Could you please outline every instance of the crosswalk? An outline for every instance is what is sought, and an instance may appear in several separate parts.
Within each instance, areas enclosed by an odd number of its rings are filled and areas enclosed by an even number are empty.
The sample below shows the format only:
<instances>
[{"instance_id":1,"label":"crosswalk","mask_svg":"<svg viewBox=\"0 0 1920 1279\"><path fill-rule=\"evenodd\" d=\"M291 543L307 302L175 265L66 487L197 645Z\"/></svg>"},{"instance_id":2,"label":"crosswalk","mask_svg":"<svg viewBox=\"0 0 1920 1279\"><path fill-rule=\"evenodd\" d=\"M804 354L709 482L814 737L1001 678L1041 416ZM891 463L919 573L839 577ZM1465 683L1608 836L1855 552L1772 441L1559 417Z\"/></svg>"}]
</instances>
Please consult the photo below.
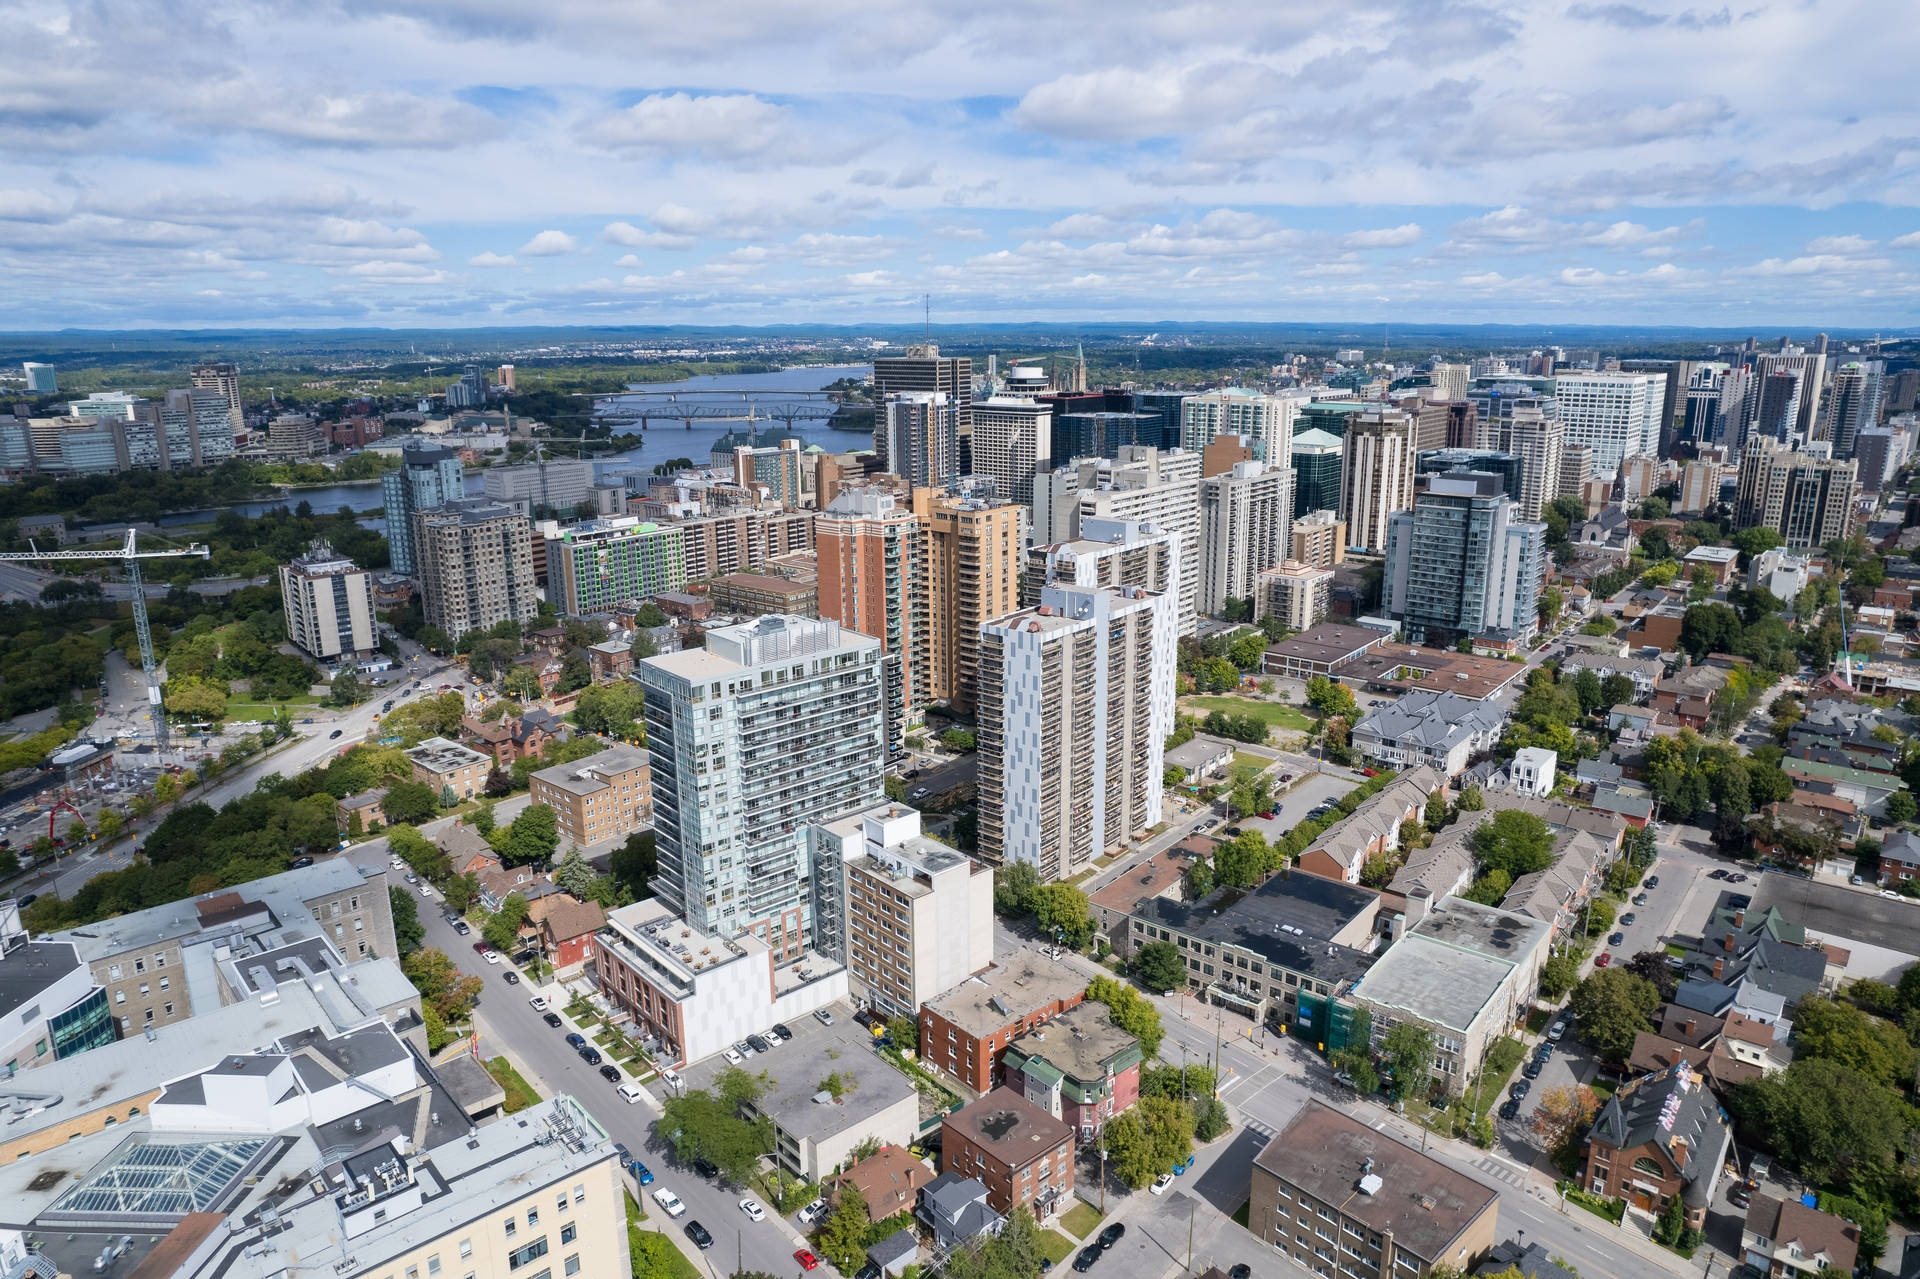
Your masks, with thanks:
<instances>
[{"instance_id":1,"label":"crosswalk","mask_svg":"<svg viewBox=\"0 0 1920 1279\"><path fill-rule=\"evenodd\" d=\"M1525 1173L1511 1164L1492 1157L1486 1157L1477 1161L1474 1166L1495 1179L1516 1188L1524 1188L1529 1183Z\"/></svg>"}]
</instances>

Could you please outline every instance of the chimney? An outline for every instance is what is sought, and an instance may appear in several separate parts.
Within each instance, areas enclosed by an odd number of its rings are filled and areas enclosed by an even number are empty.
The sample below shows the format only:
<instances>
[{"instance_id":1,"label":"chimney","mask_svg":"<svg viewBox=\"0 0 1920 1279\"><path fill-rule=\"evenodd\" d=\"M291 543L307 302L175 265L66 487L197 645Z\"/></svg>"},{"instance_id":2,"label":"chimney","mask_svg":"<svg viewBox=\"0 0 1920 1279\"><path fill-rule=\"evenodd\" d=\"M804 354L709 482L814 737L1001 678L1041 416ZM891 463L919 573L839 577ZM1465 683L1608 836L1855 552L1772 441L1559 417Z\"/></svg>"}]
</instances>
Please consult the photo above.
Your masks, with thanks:
<instances>
[{"instance_id":1,"label":"chimney","mask_svg":"<svg viewBox=\"0 0 1920 1279\"><path fill-rule=\"evenodd\" d=\"M1740 928L1744 927L1744 917L1746 908L1742 907L1737 910L1734 916L1734 924L1736 928Z\"/></svg>"},{"instance_id":2,"label":"chimney","mask_svg":"<svg viewBox=\"0 0 1920 1279\"><path fill-rule=\"evenodd\" d=\"M1725 934L1723 941L1723 949L1729 953L1733 953L1738 934L1734 931L1730 931Z\"/></svg>"},{"instance_id":3,"label":"chimney","mask_svg":"<svg viewBox=\"0 0 1920 1279\"><path fill-rule=\"evenodd\" d=\"M1670 1152L1677 1167L1684 1169L1686 1165L1687 1155L1689 1147L1688 1141L1685 1137L1675 1136L1670 1142Z\"/></svg>"},{"instance_id":4,"label":"chimney","mask_svg":"<svg viewBox=\"0 0 1920 1279\"><path fill-rule=\"evenodd\" d=\"M1720 957L1715 957L1713 961L1712 970L1712 976L1717 980L1723 975L1724 965L1724 958Z\"/></svg>"}]
</instances>

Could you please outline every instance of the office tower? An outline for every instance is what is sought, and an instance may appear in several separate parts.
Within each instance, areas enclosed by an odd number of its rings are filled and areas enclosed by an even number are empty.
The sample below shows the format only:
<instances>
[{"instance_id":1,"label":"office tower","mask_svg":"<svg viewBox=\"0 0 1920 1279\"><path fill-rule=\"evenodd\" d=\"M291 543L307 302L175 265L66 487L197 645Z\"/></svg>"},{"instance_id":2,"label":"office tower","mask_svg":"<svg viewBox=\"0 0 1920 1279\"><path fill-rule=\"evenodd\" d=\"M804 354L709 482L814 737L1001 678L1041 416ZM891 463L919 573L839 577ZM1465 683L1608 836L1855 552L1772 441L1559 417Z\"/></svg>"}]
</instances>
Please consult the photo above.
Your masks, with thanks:
<instances>
[{"instance_id":1,"label":"office tower","mask_svg":"<svg viewBox=\"0 0 1920 1279\"><path fill-rule=\"evenodd\" d=\"M635 670L645 695L659 869L651 885L663 904L694 927L723 939L750 932L768 946L779 964L799 958L810 941L811 917L806 828L883 802L885 747L880 643L829 620L773 615L707 632L705 647L643 659Z\"/></svg>"},{"instance_id":2,"label":"office tower","mask_svg":"<svg viewBox=\"0 0 1920 1279\"><path fill-rule=\"evenodd\" d=\"M923 545L920 525L912 511L891 495L877 490L844 491L814 517L819 616L879 642L884 683L884 743L891 754L904 751L907 728L921 721L932 692L923 665L926 594L921 584Z\"/></svg>"},{"instance_id":3,"label":"office tower","mask_svg":"<svg viewBox=\"0 0 1920 1279\"><path fill-rule=\"evenodd\" d=\"M1159 414L1099 410L1056 413L1053 424L1052 457L1062 459L1076 459L1086 457L1116 457L1120 447L1131 445L1159 448L1162 440L1162 420ZM975 406L975 433L979 434L980 408Z\"/></svg>"},{"instance_id":4,"label":"office tower","mask_svg":"<svg viewBox=\"0 0 1920 1279\"><path fill-rule=\"evenodd\" d=\"M497 381L501 388L509 393L517 390L516 371L515 365L509 363L499 365L496 374Z\"/></svg>"},{"instance_id":5,"label":"office tower","mask_svg":"<svg viewBox=\"0 0 1920 1279\"><path fill-rule=\"evenodd\" d=\"M1852 535L1857 472L1856 461L1818 457L1790 450L1771 439L1754 439L1741 459L1734 510L1735 528L1768 527L1779 533L1788 548L1820 547L1832 540Z\"/></svg>"},{"instance_id":6,"label":"office tower","mask_svg":"<svg viewBox=\"0 0 1920 1279\"><path fill-rule=\"evenodd\" d=\"M485 374L478 364L468 363L458 381L449 384L445 393L445 404L448 409L483 407L487 399L488 385Z\"/></svg>"},{"instance_id":7,"label":"office tower","mask_svg":"<svg viewBox=\"0 0 1920 1279\"><path fill-rule=\"evenodd\" d=\"M1920 406L1920 368L1906 368L1897 372L1889 379L1886 399L1888 412L1910 412Z\"/></svg>"},{"instance_id":8,"label":"office tower","mask_svg":"<svg viewBox=\"0 0 1920 1279\"><path fill-rule=\"evenodd\" d=\"M1802 370L1787 368L1757 374L1753 392L1755 408L1743 442L1766 440L1790 446L1795 440L1804 386ZM1811 437L1799 436L1802 441Z\"/></svg>"},{"instance_id":9,"label":"office tower","mask_svg":"<svg viewBox=\"0 0 1920 1279\"><path fill-rule=\"evenodd\" d=\"M1177 599L1180 593L1180 577L1184 560L1179 534L1139 521L1089 518L1081 522L1080 536L1068 542L1030 545L1026 555L1026 571L1021 584L1021 607L1038 606L1043 588L1050 586L1111 587L1137 587Z\"/></svg>"},{"instance_id":10,"label":"office tower","mask_svg":"<svg viewBox=\"0 0 1920 1279\"><path fill-rule=\"evenodd\" d=\"M1665 391L1665 374L1640 373L1567 373L1556 378L1554 395L1569 443L1588 445L1593 451L1592 463L1596 474L1615 474L1625 457L1638 453L1656 453L1660 443L1660 420Z\"/></svg>"},{"instance_id":11,"label":"office tower","mask_svg":"<svg viewBox=\"0 0 1920 1279\"><path fill-rule=\"evenodd\" d=\"M287 460L302 460L327 452L328 442L325 431L318 422L303 413L279 414L268 424L266 450L269 457ZM258 445L259 439L257 432L253 442ZM211 395L211 392L201 391L196 394Z\"/></svg>"},{"instance_id":12,"label":"office tower","mask_svg":"<svg viewBox=\"0 0 1920 1279\"><path fill-rule=\"evenodd\" d=\"M1830 339L1828 333L1822 332L1816 335L1812 348L1813 352L1824 357L1829 352Z\"/></svg>"},{"instance_id":13,"label":"office tower","mask_svg":"<svg viewBox=\"0 0 1920 1279\"><path fill-rule=\"evenodd\" d=\"M482 475L483 492L491 500L516 507L531 518L552 515L569 518L591 503L595 481L594 464L591 460L555 460L520 465L488 468Z\"/></svg>"},{"instance_id":14,"label":"office tower","mask_svg":"<svg viewBox=\"0 0 1920 1279\"><path fill-rule=\"evenodd\" d=\"M1795 432L1803 439L1813 439L1817 412L1826 375L1826 356L1821 353L1809 353L1782 341L1779 352L1757 356L1754 362L1755 375L1763 384L1770 375L1783 372L1793 373L1797 382L1796 415L1785 434L1774 438L1789 440Z\"/></svg>"},{"instance_id":15,"label":"office tower","mask_svg":"<svg viewBox=\"0 0 1920 1279\"><path fill-rule=\"evenodd\" d=\"M54 366L48 364L28 361L23 363L23 370L25 377L26 389L29 394L56 394L58 389L56 372Z\"/></svg>"},{"instance_id":16,"label":"office tower","mask_svg":"<svg viewBox=\"0 0 1920 1279\"><path fill-rule=\"evenodd\" d=\"M1350 423L1344 440L1340 516L1347 527L1350 549L1379 553L1385 548L1388 517L1412 506L1414 465L1411 416L1396 408L1371 404Z\"/></svg>"},{"instance_id":17,"label":"office tower","mask_svg":"<svg viewBox=\"0 0 1920 1279\"><path fill-rule=\"evenodd\" d=\"M1195 605L1201 611L1216 615L1225 613L1228 599L1243 600L1251 596L1256 575L1286 559L1290 549L1293 471L1257 461L1243 461L1224 474L1202 478L1199 486L1202 550L1200 558L1202 578Z\"/></svg>"},{"instance_id":18,"label":"office tower","mask_svg":"<svg viewBox=\"0 0 1920 1279\"><path fill-rule=\"evenodd\" d=\"M1694 460L1686 463L1680 472L1679 497L1672 509L1675 514L1701 514L1718 501L1720 486L1720 466L1712 461Z\"/></svg>"},{"instance_id":19,"label":"office tower","mask_svg":"<svg viewBox=\"0 0 1920 1279\"><path fill-rule=\"evenodd\" d=\"M1415 453L1447 448L1451 419L1450 407L1444 403L1425 400L1414 395L1396 400L1394 405L1408 414L1412 424L1411 433Z\"/></svg>"},{"instance_id":20,"label":"office tower","mask_svg":"<svg viewBox=\"0 0 1920 1279\"><path fill-rule=\"evenodd\" d=\"M1295 476L1294 497L1294 514L1296 518L1321 510L1333 511L1339 508L1342 461L1342 441L1339 437L1315 428L1294 437L1292 451Z\"/></svg>"},{"instance_id":21,"label":"office tower","mask_svg":"<svg viewBox=\"0 0 1920 1279\"><path fill-rule=\"evenodd\" d=\"M1051 442L1053 433L1051 409L1033 399L997 395L972 405L971 473L992 476L999 491L1015 501L1032 504L1035 474L1053 469L1054 459Z\"/></svg>"},{"instance_id":22,"label":"office tower","mask_svg":"<svg viewBox=\"0 0 1920 1279\"><path fill-rule=\"evenodd\" d=\"M1219 391L1186 396L1182 404L1181 448L1197 453L1223 434L1240 436L1250 444L1255 459L1282 467L1289 466L1293 426L1301 402L1296 398L1263 394L1246 388L1231 387Z\"/></svg>"},{"instance_id":23,"label":"office tower","mask_svg":"<svg viewBox=\"0 0 1920 1279\"><path fill-rule=\"evenodd\" d=\"M1476 405L1470 400L1464 398L1444 403L1448 415L1445 434L1446 447L1475 447L1478 435L1478 414Z\"/></svg>"},{"instance_id":24,"label":"office tower","mask_svg":"<svg viewBox=\"0 0 1920 1279\"><path fill-rule=\"evenodd\" d=\"M191 387L217 391L228 407L231 432L237 435L245 429L244 416L237 365L230 362L209 362L193 366L190 375Z\"/></svg>"},{"instance_id":25,"label":"office tower","mask_svg":"<svg viewBox=\"0 0 1920 1279\"><path fill-rule=\"evenodd\" d=\"M1311 430L1318 430L1343 439L1349 422L1368 406L1358 399L1309 401L1298 413L1295 420L1295 438Z\"/></svg>"},{"instance_id":26,"label":"office tower","mask_svg":"<svg viewBox=\"0 0 1920 1279\"><path fill-rule=\"evenodd\" d=\"M1331 568L1343 562L1348 544L1346 526L1333 509L1321 509L1296 518L1291 527L1290 560L1316 567Z\"/></svg>"},{"instance_id":27,"label":"office tower","mask_svg":"<svg viewBox=\"0 0 1920 1279\"><path fill-rule=\"evenodd\" d=\"M1436 361L1430 365L1429 375L1430 391L1423 397L1435 401L1457 401L1465 399L1469 383L1470 367L1466 364L1445 363Z\"/></svg>"},{"instance_id":28,"label":"office tower","mask_svg":"<svg viewBox=\"0 0 1920 1279\"><path fill-rule=\"evenodd\" d=\"M151 403L146 398L122 392L93 392L84 400L70 401L67 406L67 416L91 419L137 420L141 411Z\"/></svg>"},{"instance_id":29,"label":"office tower","mask_svg":"<svg viewBox=\"0 0 1920 1279\"><path fill-rule=\"evenodd\" d=\"M1584 488L1587 481L1593 478L1593 451L1589 445L1568 443L1563 447L1561 472L1555 496L1563 497L1570 496L1584 500Z\"/></svg>"},{"instance_id":30,"label":"office tower","mask_svg":"<svg viewBox=\"0 0 1920 1279\"><path fill-rule=\"evenodd\" d=\"M977 707L979 852L996 866L1020 860L1033 865L1043 883L1068 878L1091 865L1094 858L1160 821L1163 789L1163 742L1172 725L1176 632L1172 598L1138 588L1046 587L1039 604L988 623L981 629L981 686Z\"/></svg>"},{"instance_id":31,"label":"office tower","mask_svg":"<svg viewBox=\"0 0 1920 1279\"><path fill-rule=\"evenodd\" d=\"M802 471L800 442L792 437L784 437L769 445L744 445L714 450L710 457L715 467L725 467L731 470L736 484L757 490L757 496L785 507L799 507L802 503Z\"/></svg>"},{"instance_id":32,"label":"office tower","mask_svg":"<svg viewBox=\"0 0 1920 1279\"><path fill-rule=\"evenodd\" d=\"M1200 455L1184 451L1125 448L1112 464L1084 462L1077 468L1079 484L1073 500L1077 512L1072 525L1078 529L1088 517L1146 522L1177 534L1182 559L1176 615L1179 634L1192 634L1196 626L1202 540L1199 503Z\"/></svg>"},{"instance_id":33,"label":"office tower","mask_svg":"<svg viewBox=\"0 0 1920 1279\"><path fill-rule=\"evenodd\" d=\"M1524 465L1522 459L1514 454L1488 450L1464 449L1439 449L1420 452L1416 456L1416 481L1432 475L1470 471L1495 474L1501 477L1509 497L1518 502L1522 500L1524 492Z\"/></svg>"},{"instance_id":34,"label":"office tower","mask_svg":"<svg viewBox=\"0 0 1920 1279\"><path fill-rule=\"evenodd\" d=\"M1464 446L1513 452L1508 435L1512 419L1517 413L1536 412L1547 418L1558 419L1558 406L1552 395L1553 380L1548 377L1525 380L1502 380L1477 384L1469 389L1467 401L1474 409L1473 437Z\"/></svg>"},{"instance_id":35,"label":"office tower","mask_svg":"<svg viewBox=\"0 0 1920 1279\"><path fill-rule=\"evenodd\" d=\"M1546 562L1546 525L1522 520L1499 475L1455 473L1434 476L1427 491L1417 496L1411 511L1397 512L1390 518L1382 602L1389 616L1402 622L1408 639L1415 643L1468 636L1510 649L1525 641L1536 630L1538 594Z\"/></svg>"},{"instance_id":36,"label":"office tower","mask_svg":"<svg viewBox=\"0 0 1920 1279\"><path fill-rule=\"evenodd\" d=\"M914 487L946 487L960 475L954 405L950 397L940 392L904 392L890 394L876 406L876 432L884 434L890 471Z\"/></svg>"},{"instance_id":37,"label":"office tower","mask_svg":"<svg viewBox=\"0 0 1920 1279\"><path fill-rule=\"evenodd\" d=\"M1160 438L1156 446L1163 449L1179 448L1184 414L1183 404L1189 393L1168 391L1137 391L1132 394L1132 411L1143 414L1156 415L1160 418Z\"/></svg>"},{"instance_id":38,"label":"office tower","mask_svg":"<svg viewBox=\"0 0 1920 1279\"><path fill-rule=\"evenodd\" d=\"M1909 455L1909 435L1888 425L1861 430L1855 440L1853 457L1857 464L1857 476L1863 492L1878 493L1884 490L1888 482L1904 463Z\"/></svg>"},{"instance_id":39,"label":"office tower","mask_svg":"<svg viewBox=\"0 0 1920 1279\"><path fill-rule=\"evenodd\" d=\"M389 544L391 569L398 574L415 575L417 570L413 544L414 516L419 512L442 506L465 496L461 458L456 450L434 446L402 447L400 468L382 474L385 529Z\"/></svg>"},{"instance_id":40,"label":"office tower","mask_svg":"<svg viewBox=\"0 0 1920 1279\"><path fill-rule=\"evenodd\" d=\"M314 543L307 554L280 568L284 613L288 639L314 659L325 662L367 654L378 648L373 590L373 575L323 541Z\"/></svg>"},{"instance_id":41,"label":"office tower","mask_svg":"<svg viewBox=\"0 0 1920 1279\"><path fill-rule=\"evenodd\" d=\"M917 663L926 671L927 695L964 715L971 712L978 679L978 640L980 624L1018 609L1027 507L1023 504L951 495L932 489L914 489L910 500L923 537L918 591L924 599L919 612L927 621L919 637L923 652Z\"/></svg>"},{"instance_id":42,"label":"office tower","mask_svg":"<svg viewBox=\"0 0 1920 1279\"><path fill-rule=\"evenodd\" d=\"M645 599L661 592L681 590L687 583L683 531L675 525L644 522L633 516L614 516L564 526L548 520L534 531L544 542L549 600L569 617L608 612L620 602Z\"/></svg>"},{"instance_id":43,"label":"office tower","mask_svg":"<svg viewBox=\"0 0 1920 1279\"><path fill-rule=\"evenodd\" d=\"M921 813L892 803L807 828L812 879L814 931L821 952L846 965L854 999L893 1017L918 1018L920 1007L993 965L993 881L991 868L921 834Z\"/></svg>"},{"instance_id":44,"label":"office tower","mask_svg":"<svg viewBox=\"0 0 1920 1279\"><path fill-rule=\"evenodd\" d=\"M972 374L970 357L940 357L937 344L909 344L906 356L885 356L874 359L874 402L879 407L894 393L921 392L945 394L952 408L956 440L956 473L971 473L974 469L969 455L972 424ZM876 409L874 446L883 470L896 473L886 437L884 416Z\"/></svg>"},{"instance_id":45,"label":"office tower","mask_svg":"<svg viewBox=\"0 0 1920 1279\"><path fill-rule=\"evenodd\" d=\"M425 620L456 639L474 630L485 630L509 619L524 623L538 612L539 597L532 566L530 521L513 508L483 499L453 501L413 514L413 542Z\"/></svg>"},{"instance_id":46,"label":"office tower","mask_svg":"<svg viewBox=\"0 0 1920 1279\"><path fill-rule=\"evenodd\" d=\"M1678 438L1700 445L1720 444L1725 440L1730 420L1722 416L1723 392L1727 390L1729 371L1726 365L1714 363L1695 363L1685 391L1682 411L1683 421ZM1734 382L1733 420L1737 421L1744 406L1744 376Z\"/></svg>"},{"instance_id":47,"label":"office tower","mask_svg":"<svg viewBox=\"0 0 1920 1279\"><path fill-rule=\"evenodd\" d=\"M1834 371L1826 437L1832 442L1835 458L1854 457L1856 439L1860 432L1879 424L1884 388L1884 361L1849 361Z\"/></svg>"},{"instance_id":48,"label":"office tower","mask_svg":"<svg viewBox=\"0 0 1920 1279\"><path fill-rule=\"evenodd\" d=\"M1659 442L1656 456L1669 457L1677 440L1679 419L1684 410L1686 394L1698 363L1690 360L1654 359L1628 359L1619 362L1619 370L1630 373L1647 373L1662 377L1664 381L1659 423Z\"/></svg>"},{"instance_id":49,"label":"office tower","mask_svg":"<svg viewBox=\"0 0 1920 1279\"><path fill-rule=\"evenodd\" d=\"M1288 629L1298 631L1306 630L1326 619L1330 607L1331 589L1334 576L1332 569L1294 560L1288 560L1257 574L1253 590L1254 621L1258 622L1269 616L1277 616Z\"/></svg>"}]
</instances>

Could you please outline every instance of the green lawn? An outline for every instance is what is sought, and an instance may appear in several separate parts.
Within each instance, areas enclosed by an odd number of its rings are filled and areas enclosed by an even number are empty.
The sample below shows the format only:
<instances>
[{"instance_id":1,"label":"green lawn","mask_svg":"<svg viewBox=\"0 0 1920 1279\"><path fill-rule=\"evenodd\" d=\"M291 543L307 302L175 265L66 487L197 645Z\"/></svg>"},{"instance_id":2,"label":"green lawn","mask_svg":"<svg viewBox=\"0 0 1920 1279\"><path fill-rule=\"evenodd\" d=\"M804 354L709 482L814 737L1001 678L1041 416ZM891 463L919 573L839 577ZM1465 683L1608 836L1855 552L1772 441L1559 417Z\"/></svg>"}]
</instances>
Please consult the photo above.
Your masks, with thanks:
<instances>
[{"instance_id":1,"label":"green lawn","mask_svg":"<svg viewBox=\"0 0 1920 1279\"><path fill-rule=\"evenodd\" d=\"M1057 1265L1073 1254L1077 1245L1065 1236L1056 1231L1048 1230L1040 1233L1039 1242L1044 1257L1050 1262Z\"/></svg>"},{"instance_id":2,"label":"green lawn","mask_svg":"<svg viewBox=\"0 0 1920 1279\"><path fill-rule=\"evenodd\" d=\"M1250 770L1249 776L1263 772L1276 761L1270 758L1236 750L1231 767L1237 775L1242 770Z\"/></svg>"},{"instance_id":3,"label":"green lawn","mask_svg":"<svg viewBox=\"0 0 1920 1279\"><path fill-rule=\"evenodd\" d=\"M1077 1203L1061 1217L1060 1225L1077 1239L1084 1240L1098 1225L1102 1219L1102 1214L1093 1206L1083 1201Z\"/></svg>"},{"instance_id":4,"label":"green lawn","mask_svg":"<svg viewBox=\"0 0 1920 1279\"><path fill-rule=\"evenodd\" d=\"M1216 710L1232 714L1250 715L1268 724L1270 728L1304 731L1310 728L1313 720L1294 706L1269 701L1220 696L1195 696L1185 699L1185 709L1202 714Z\"/></svg>"},{"instance_id":5,"label":"green lawn","mask_svg":"<svg viewBox=\"0 0 1920 1279\"><path fill-rule=\"evenodd\" d=\"M1479 1106L1476 1117L1485 1115L1501 1102L1512 1075L1526 1057L1527 1051L1523 1043L1509 1035L1496 1041L1488 1052L1479 1093Z\"/></svg>"},{"instance_id":6,"label":"green lawn","mask_svg":"<svg viewBox=\"0 0 1920 1279\"><path fill-rule=\"evenodd\" d=\"M1543 1033L1547 1027L1553 1015L1549 1010L1535 1009L1529 1013L1527 1021L1527 1029L1530 1033L1537 1034Z\"/></svg>"},{"instance_id":7,"label":"green lawn","mask_svg":"<svg viewBox=\"0 0 1920 1279\"><path fill-rule=\"evenodd\" d=\"M502 1087L506 1095L504 1113L511 1114L536 1104L540 1099L539 1095L502 1055L487 1060L484 1064L488 1072Z\"/></svg>"}]
</instances>

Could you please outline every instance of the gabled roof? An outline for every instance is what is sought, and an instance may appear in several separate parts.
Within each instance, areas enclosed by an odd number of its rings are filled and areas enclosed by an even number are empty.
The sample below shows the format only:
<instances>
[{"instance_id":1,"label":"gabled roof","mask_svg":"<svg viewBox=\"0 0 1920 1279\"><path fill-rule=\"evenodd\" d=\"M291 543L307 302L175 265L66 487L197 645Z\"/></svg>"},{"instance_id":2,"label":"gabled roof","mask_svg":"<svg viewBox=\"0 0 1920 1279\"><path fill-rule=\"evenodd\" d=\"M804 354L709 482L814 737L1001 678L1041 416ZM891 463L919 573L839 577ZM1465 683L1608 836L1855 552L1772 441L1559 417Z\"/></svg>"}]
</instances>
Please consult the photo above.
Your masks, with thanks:
<instances>
[{"instance_id":1,"label":"gabled roof","mask_svg":"<svg viewBox=\"0 0 1920 1279\"><path fill-rule=\"evenodd\" d=\"M556 941L566 941L596 932L606 924L605 909L596 901L578 901L568 897L547 909L541 924L543 931L549 932Z\"/></svg>"},{"instance_id":2,"label":"gabled roof","mask_svg":"<svg viewBox=\"0 0 1920 1279\"><path fill-rule=\"evenodd\" d=\"M1757 1194L1749 1207L1745 1221L1746 1231L1769 1240L1773 1249L1781 1249L1786 1245L1797 1244L1801 1255L1809 1259L1826 1258L1826 1264L1843 1271L1852 1271L1857 1256L1860 1232L1857 1226L1841 1218L1808 1206L1799 1201Z\"/></svg>"},{"instance_id":3,"label":"gabled roof","mask_svg":"<svg viewBox=\"0 0 1920 1279\"><path fill-rule=\"evenodd\" d=\"M1590 1140L1615 1149L1630 1150L1651 1145L1660 1149L1686 1185L1685 1197L1691 1203L1709 1187L1731 1139L1730 1123L1700 1074L1683 1063L1638 1078L1620 1087L1602 1108L1589 1133Z\"/></svg>"}]
</instances>

